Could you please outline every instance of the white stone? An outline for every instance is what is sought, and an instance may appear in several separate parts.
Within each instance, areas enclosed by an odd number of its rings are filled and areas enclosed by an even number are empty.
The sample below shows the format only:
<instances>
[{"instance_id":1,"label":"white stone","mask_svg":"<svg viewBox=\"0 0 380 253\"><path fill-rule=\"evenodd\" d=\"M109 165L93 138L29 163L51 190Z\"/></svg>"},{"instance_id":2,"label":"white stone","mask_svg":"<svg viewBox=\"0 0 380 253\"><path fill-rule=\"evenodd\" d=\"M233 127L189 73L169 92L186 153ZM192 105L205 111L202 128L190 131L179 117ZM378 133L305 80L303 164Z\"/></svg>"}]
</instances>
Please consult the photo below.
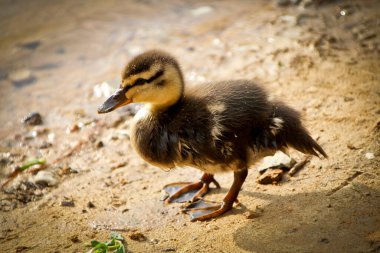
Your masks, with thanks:
<instances>
[{"instance_id":1,"label":"white stone","mask_svg":"<svg viewBox=\"0 0 380 253\"><path fill-rule=\"evenodd\" d=\"M55 138L55 134L53 133L49 133L48 136L48 141L52 143L54 142Z\"/></svg>"},{"instance_id":2,"label":"white stone","mask_svg":"<svg viewBox=\"0 0 380 253\"><path fill-rule=\"evenodd\" d=\"M49 186L54 186L58 184L58 181L54 175L54 174L48 171L39 171L37 175L34 178L34 183L39 184L46 184Z\"/></svg>"},{"instance_id":3,"label":"white stone","mask_svg":"<svg viewBox=\"0 0 380 253\"><path fill-rule=\"evenodd\" d=\"M202 15L207 14L213 11L213 8L209 6L203 6L196 8L192 10L191 9L191 14L195 16L199 16Z\"/></svg>"},{"instance_id":4,"label":"white stone","mask_svg":"<svg viewBox=\"0 0 380 253\"><path fill-rule=\"evenodd\" d=\"M290 168L294 165L295 161L295 160L284 153L280 151L279 151L273 156L268 156L263 158L263 161L259 167L258 166L259 171L263 171L269 168L280 166L284 166L288 168Z\"/></svg>"},{"instance_id":5,"label":"white stone","mask_svg":"<svg viewBox=\"0 0 380 253\"><path fill-rule=\"evenodd\" d=\"M374 153L370 152L367 152L365 155L366 158L370 160L375 158Z\"/></svg>"},{"instance_id":6,"label":"white stone","mask_svg":"<svg viewBox=\"0 0 380 253\"><path fill-rule=\"evenodd\" d=\"M32 72L28 69L21 69L14 71L9 74L8 76L9 80L13 81L14 82L21 82L27 80L32 77Z\"/></svg>"}]
</instances>

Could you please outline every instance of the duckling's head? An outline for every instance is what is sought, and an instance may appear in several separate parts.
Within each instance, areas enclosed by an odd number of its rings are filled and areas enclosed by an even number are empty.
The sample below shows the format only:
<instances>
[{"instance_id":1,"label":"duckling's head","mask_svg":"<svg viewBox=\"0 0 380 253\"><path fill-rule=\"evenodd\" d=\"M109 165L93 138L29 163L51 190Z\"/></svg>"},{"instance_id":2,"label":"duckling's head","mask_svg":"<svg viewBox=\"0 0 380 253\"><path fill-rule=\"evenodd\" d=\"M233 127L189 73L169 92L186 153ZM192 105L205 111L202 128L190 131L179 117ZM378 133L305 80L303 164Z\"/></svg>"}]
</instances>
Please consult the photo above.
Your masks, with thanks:
<instances>
[{"instance_id":1,"label":"duckling's head","mask_svg":"<svg viewBox=\"0 0 380 253\"><path fill-rule=\"evenodd\" d=\"M176 103L183 95L184 84L181 70L176 60L170 55L164 52L156 50L151 50L135 57L128 63L122 73L122 80L119 89L98 108L98 113L107 113L117 108L133 102L140 103L146 103L152 110L162 110Z\"/></svg>"}]
</instances>

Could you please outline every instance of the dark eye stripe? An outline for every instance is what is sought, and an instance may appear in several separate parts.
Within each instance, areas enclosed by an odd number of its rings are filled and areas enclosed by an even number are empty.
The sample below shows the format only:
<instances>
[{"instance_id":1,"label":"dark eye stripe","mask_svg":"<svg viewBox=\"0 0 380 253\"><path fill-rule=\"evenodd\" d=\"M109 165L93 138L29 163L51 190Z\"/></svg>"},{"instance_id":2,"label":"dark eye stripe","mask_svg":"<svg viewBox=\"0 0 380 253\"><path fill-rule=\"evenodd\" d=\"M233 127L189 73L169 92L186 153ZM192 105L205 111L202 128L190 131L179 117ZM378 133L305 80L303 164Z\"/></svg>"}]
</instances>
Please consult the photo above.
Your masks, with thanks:
<instances>
[{"instance_id":1,"label":"dark eye stripe","mask_svg":"<svg viewBox=\"0 0 380 253\"><path fill-rule=\"evenodd\" d=\"M158 72L148 79L139 78L135 81L133 85L129 86L125 86L123 89L125 93L126 92L131 88L135 86L142 85L146 83L150 83L164 74L164 70L160 69Z\"/></svg>"},{"instance_id":2,"label":"dark eye stripe","mask_svg":"<svg viewBox=\"0 0 380 253\"><path fill-rule=\"evenodd\" d=\"M163 71L162 69L158 71L158 72L146 81L149 83L153 81L158 78L164 74L164 69Z\"/></svg>"},{"instance_id":3,"label":"dark eye stripe","mask_svg":"<svg viewBox=\"0 0 380 253\"><path fill-rule=\"evenodd\" d=\"M137 85L141 85L145 83L146 81L147 83L147 80L142 78L138 78L134 83L133 86Z\"/></svg>"}]
</instances>

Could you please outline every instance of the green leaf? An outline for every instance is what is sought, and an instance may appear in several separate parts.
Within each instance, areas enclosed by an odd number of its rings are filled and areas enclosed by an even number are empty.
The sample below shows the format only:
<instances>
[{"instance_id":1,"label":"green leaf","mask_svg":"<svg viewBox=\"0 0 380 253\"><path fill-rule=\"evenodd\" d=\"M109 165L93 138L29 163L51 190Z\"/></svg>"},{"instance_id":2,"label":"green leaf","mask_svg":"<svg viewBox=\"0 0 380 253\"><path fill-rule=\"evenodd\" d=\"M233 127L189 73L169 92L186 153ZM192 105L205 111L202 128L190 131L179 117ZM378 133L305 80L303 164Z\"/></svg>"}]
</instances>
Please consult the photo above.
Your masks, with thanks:
<instances>
[{"instance_id":1,"label":"green leaf","mask_svg":"<svg viewBox=\"0 0 380 253\"><path fill-rule=\"evenodd\" d=\"M101 244L101 242L94 240L92 240L91 243L91 247L95 247L99 244Z\"/></svg>"},{"instance_id":2,"label":"green leaf","mask_svg":"<svg viewBox=\"0 0 380 253\"><path fill-rule=\"evenodd\" d=\"M104 243L101 243L97 244L94 248L94 252L97 253L107 253L108 249L108 246Z\"/></svg>"},{"instance_id":3,"label":"green leaf","mask_svg":"<svg viewBox=\"0 0 380 253\"><path fill-rule=\"evenodd\" d=\"M125 249L124 245L121 245L116 251L116 253L125 253Z\"/></svg>"},{"instance_id":4,"label":"green leaf","mask_svg":"<svg viewBox=\"0 0 380 253\"><path fill-rule=\"evenodd\" d=\"M107 242L101 242L94 240L91 241L91 244L92 250L89 252L94 253L121 253L125 253L125 247L123 243L124 239L125 240L123 236L117 233L113 232L110 236L111 240Z\"/></svg>"},{"instance_id":5,"label":"green leaf","mask_svg":"<svg viewBox=\"0 0 380 253\"><path fill-rule=\"evenodd\" d=\"M106 242L106 245L110 247L111 246L115 246L116 245L115 240L116 239L112 239L111 241Z\"/></svg>"},{"instance_id":6,"label":"green leaf","mask_svg":"<svg viewBox=\"0 0 380 253\"><path fill-rule=\"evenodd\" d=\"M46 160L44 159L37 159L36 158L29 160L29 161L22 165L19 169L22 171L27 169L37 164L41 164L41 165L46 163Z\"/></svg>"}]
</instances>

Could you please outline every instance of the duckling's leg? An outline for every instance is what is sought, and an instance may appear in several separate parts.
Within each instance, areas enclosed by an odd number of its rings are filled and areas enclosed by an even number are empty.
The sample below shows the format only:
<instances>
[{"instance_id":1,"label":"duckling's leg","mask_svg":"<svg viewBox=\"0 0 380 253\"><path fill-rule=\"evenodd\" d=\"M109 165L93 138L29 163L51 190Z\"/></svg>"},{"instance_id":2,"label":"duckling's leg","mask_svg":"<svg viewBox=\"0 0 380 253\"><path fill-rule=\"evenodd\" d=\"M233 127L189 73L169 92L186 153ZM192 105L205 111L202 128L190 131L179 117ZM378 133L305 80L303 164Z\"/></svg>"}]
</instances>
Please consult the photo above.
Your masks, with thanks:
<instances>
[{"instance_id":1,"label":"duckling's leg","mask_svg":"<svg viewBox=\"0 0 380 253\"><path fill-rule=\"evenodd\" d=\"M190 214L191 221L201 221L217 217L228 211L233 208L233 204L237 199L237 197L244 182L248 174L247 168L243 170L235 171L234 174L234 180L232 186L223 200L222 204L208 204L212 202L201 201L195 202L186 207L183 211Z\"/></svg>"},{"instance_id":2,"label":"duckling's leg","mask_svg":"<svg viewBox=\"0 0 380 253\"><path fill-rule=\"evenodd\" d=\"M191 182L186 182L174 183L166 185L163 189L170 195L166 200L167 203L176 202L193 202L199 199L209 192L209 186L212 182L217 188L221 188L219 184L214 178L213 174L204 173L199 182L189 183Z\"/></svg>"}]
</instances>

